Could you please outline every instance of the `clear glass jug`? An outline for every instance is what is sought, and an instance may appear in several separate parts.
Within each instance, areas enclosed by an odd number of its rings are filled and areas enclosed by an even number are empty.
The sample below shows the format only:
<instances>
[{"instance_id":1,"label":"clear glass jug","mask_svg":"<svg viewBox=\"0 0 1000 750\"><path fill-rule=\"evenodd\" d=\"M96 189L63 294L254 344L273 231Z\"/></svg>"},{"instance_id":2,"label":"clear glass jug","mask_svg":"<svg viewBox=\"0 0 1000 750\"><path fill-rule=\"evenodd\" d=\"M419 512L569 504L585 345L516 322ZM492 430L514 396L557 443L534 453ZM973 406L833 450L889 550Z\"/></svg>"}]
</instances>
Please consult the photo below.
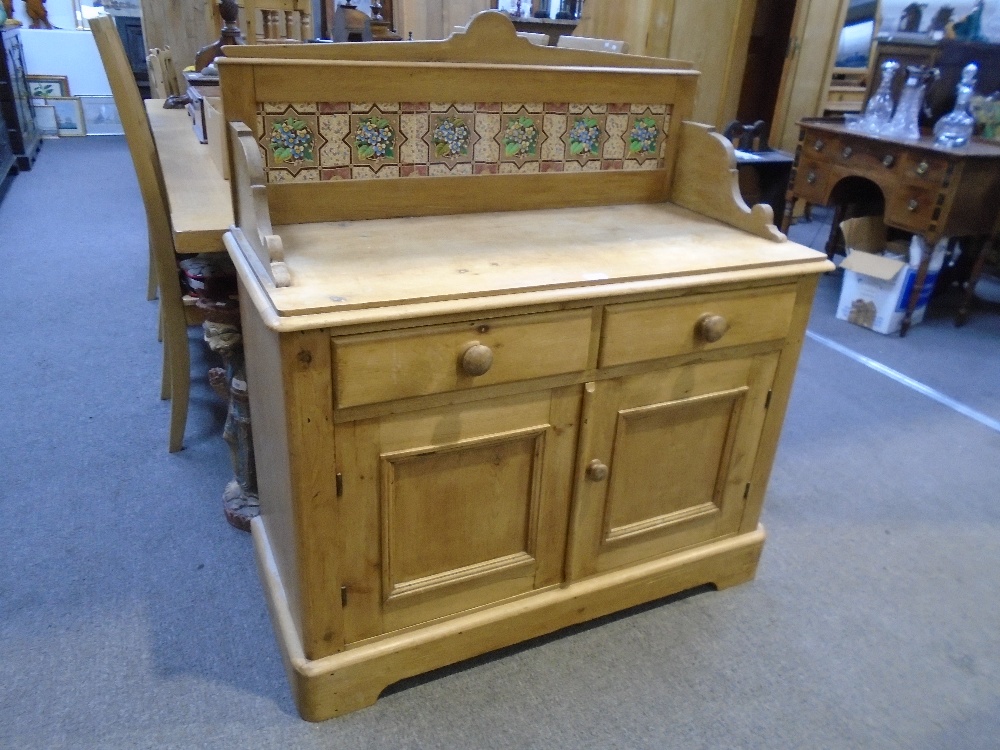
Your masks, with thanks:
<instances>
[{"instance_id":1,"label":"clear glass jug","mask_svg":"<svg viewBox=\"0 0 1000 750\"><path fill-rule=\"evenodd\" d=\"M889 60L881 65L881 79L877 90L869 99L866 105L863 116L850 127L874 134L879 134L887 127L893 114L894 104L892 93L892 85L893 79L900 66L898 62Z\"/></svg>"},{"instance_id":2,"label":"clear glass jug","mask_svg":"<svg viewBox=\"0 0 1000 750\"><path fill-rule=\"evenodd\" d=\"M894 115L888 126L884 129L883 134L889 137L911 140L916 140L920 138L919 125L919 118L928 85L939 77L939 71L935 68L927 68L920 66L908 66L906 83L901 95Z\"/></svg>"}]
</instances>

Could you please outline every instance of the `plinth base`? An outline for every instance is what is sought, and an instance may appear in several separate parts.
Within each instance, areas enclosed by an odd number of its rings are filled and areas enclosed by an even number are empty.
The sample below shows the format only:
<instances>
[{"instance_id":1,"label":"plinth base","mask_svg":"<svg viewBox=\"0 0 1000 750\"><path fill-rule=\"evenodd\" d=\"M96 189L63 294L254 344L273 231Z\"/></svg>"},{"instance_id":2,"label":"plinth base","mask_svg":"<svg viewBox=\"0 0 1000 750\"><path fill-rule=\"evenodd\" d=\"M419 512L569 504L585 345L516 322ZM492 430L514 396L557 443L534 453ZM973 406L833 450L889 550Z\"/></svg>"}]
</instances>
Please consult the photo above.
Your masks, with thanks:
<instances>
[{"instance_id":1,"label":"plinth base","mask_svg":"<svg viewBox=\"0 0 1000 750\"><path fill-rule=\"evenodd\" d=\"M251 524L258 567L288 677L299 713L305 720L320 721L372 705L384 689L394 682L516 643L705 584L721 589L753 579L766 534L760 525L755 531L703 545L663 558L586 579L566 586L544 589L448 619L365 642L332 655L312 660L305 657L267 536L264 518L255 518Z\"/></svg>"}]
</instances>

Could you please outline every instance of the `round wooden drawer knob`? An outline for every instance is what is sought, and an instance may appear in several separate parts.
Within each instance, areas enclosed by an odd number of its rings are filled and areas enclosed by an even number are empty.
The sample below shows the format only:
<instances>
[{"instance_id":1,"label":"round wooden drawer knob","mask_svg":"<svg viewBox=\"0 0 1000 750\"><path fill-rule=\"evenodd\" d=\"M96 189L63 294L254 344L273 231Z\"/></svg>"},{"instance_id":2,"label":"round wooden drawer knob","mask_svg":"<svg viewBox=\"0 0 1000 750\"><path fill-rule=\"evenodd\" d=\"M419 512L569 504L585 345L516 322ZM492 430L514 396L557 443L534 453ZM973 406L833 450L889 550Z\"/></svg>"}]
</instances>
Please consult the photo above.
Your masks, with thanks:
<instances>
[{"instance_id":1,"label":"round wooden drawer knob","mask_svg":"<svg viewBox=\"0 0 1000 750\"><path fill-rule=\"evenodd\" d=\"M593 459L587 464L586 475L587 479L594 481L602 481L607 478L609 470L607 465L606 465L598 459Z\"/></svg>"},{"instance_id":2,"label":"round wooden drawer knob","mask_svg":"<svg viewBox=\"0 0 1000 750\"><path fill-rule=\"evenodd\" d=\"M722 315L707 313L699 317L696 327L696 332L700 338L709 343L713 343L719 341L728 330L729 326L728 321Z\"/></svg>"},{"instance_id":3,"label":"round wooden drawer knob","mask_svg":"<svg viewBox=\"0 0 1000 750\"><path fill-rule=\"evenodd\" d=\"M493 352L488 346L475 342L468 347L463 354L461 360L461 366L464 373L470 376L479 376L484 374L491 368L493 361Z\"/></svg>"}]
</instances>

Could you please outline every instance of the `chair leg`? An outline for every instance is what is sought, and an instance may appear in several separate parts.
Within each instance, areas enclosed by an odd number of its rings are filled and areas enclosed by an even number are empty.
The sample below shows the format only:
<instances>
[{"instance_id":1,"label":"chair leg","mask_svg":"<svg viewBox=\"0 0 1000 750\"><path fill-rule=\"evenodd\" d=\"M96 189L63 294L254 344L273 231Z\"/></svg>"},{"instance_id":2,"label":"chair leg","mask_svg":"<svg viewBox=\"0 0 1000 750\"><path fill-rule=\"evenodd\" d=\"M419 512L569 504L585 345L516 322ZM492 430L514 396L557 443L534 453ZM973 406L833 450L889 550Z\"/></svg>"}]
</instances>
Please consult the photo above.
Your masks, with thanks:
<instances>
[{"instance_id":1,"label":"chair leg","mask_svg":"<svg viewBox=\"0 0 1000 750\"><path fill-rule=\"evenodd\" d=\"M147 300L152 300L156 299L158 291L158 285L156 273L156 267L152 242L150 240L149 251L148 273L147 284Z\"/></svg>"},{"instance_id":2,"label":"chair leg","mask_svg":"<svg viewBox=\"0 0 1000 750\"><path fill-rule=\"evenodd\" d=\"M182 449L188 410L190 391L190 355L183 303L179 296L161 294L161 307L163 311L164 337L167 371L169 371L169 387L171 402L171 411L169 441L169 452L175 452Z\"/></svg>"}]
</instances>

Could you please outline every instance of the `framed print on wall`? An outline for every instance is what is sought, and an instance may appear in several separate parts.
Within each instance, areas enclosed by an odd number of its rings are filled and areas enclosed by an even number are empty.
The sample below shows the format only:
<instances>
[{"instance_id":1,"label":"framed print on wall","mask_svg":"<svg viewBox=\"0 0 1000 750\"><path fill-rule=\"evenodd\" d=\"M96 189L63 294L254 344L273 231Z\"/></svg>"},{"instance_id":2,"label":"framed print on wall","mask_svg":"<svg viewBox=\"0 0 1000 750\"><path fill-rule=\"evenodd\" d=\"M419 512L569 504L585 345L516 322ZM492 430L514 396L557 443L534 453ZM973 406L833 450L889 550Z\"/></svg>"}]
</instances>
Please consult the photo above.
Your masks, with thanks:
<instances>
[{"instance_id":1,"label":"framed print on wall","mask_svg":"<svg viewBox=\"0 0 1000 750\"><path fill-rule=\"evenodd\" d=\"M79 97L49 97L46 102L54 107L55 111L59 136L81 136L86 135L86 128L83 110Z\"/></svg>"},{"instance_id":2,"label":"framed print on wall","mask_svg":"<svg viewBox=\"0 0 1000 750\"><path fill-rule=\"evenodd\" d=\"M30 98L70 97L70 91L67 76L30 74L25 76L29 91Z\"/></svg>"}]
</instances>

